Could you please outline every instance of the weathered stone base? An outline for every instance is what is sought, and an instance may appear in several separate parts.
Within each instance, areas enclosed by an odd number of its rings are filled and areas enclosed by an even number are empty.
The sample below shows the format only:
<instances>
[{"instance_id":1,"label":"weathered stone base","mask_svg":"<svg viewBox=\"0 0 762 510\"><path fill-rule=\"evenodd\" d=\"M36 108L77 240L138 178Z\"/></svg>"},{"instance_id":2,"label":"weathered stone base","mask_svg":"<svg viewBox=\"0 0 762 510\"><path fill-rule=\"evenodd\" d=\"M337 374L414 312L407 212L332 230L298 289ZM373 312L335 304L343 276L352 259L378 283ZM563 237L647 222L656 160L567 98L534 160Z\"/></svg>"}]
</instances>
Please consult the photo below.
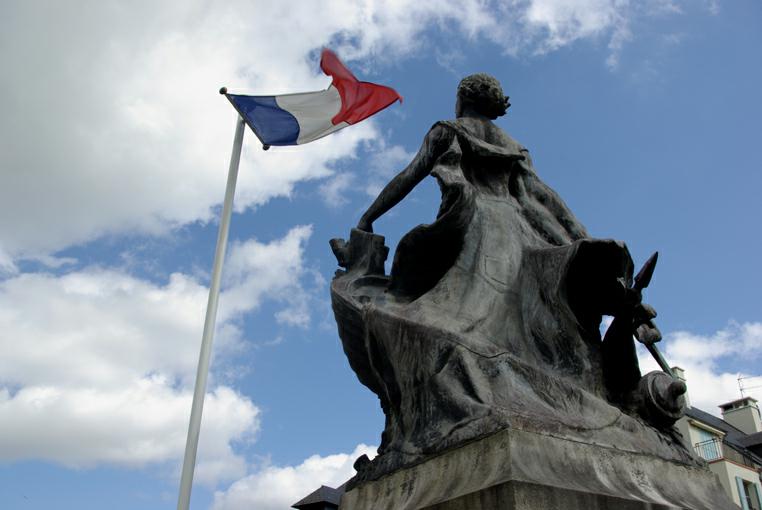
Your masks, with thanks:
<instances>
[{"instance_id":1,"label":"weathered stone base","mask_svg":"<svg viewBox=\"0 0 762 510\"><path fill-rule=\"evenodd\" d=\"M655 509L738 510L726 496L715 475L707 469L686 465L654 456L525 431L508 429L449 451L416 465L399 470L376 481L365 482L343 495L340 510L606 510Z\"/></svg>"},{"instance_id":2,"label":"weathered stone base","mask_svg":"<svg viewBox=\"0 0 762 510\"><path fill-rule=\"evenodd\" d=\"M665 510L675 508L662 505L624 499L598 494L584 493L576 491L519 482L508 482L441 503L426 507L426 510L474 510L489 509L512 510L643 510Z\"/></svg>"}]
</instances>

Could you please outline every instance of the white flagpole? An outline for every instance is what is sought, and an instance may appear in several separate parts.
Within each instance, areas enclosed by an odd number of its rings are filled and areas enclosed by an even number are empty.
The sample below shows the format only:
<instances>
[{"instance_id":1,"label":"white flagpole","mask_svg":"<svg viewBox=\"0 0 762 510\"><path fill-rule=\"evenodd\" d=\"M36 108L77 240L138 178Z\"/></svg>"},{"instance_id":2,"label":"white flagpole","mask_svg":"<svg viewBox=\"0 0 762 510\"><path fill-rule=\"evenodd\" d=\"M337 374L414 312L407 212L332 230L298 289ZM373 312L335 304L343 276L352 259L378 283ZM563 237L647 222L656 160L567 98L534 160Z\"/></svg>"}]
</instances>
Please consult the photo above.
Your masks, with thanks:
<instances>
[{"instance_id":1,"label":"white flagpole","mask_svg":"<svg viewBox=\"0 0 762 510\"><path fill-rule=\"evenodd\" d=\"M245 124L243 119L239 116L237 122L229 168L227 183L214 260L204 327L187 438L181 477L177 510L188 510L194 473L205 391L206 390L212 343L219 297L221 272L225 254L241 152Z\"/></svg>"}]
</instances>

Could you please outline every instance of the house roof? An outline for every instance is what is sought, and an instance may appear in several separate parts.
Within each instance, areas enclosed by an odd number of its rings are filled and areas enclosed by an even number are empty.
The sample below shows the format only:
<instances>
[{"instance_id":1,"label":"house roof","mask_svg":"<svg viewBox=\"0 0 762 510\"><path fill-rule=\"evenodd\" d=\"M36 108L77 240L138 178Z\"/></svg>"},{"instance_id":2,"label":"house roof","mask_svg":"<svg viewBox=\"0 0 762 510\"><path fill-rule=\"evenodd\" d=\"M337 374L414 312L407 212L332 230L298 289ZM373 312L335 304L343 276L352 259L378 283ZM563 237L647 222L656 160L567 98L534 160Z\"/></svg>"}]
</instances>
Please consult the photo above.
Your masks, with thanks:
<instances>
[{"instance_id":1,"label":"house roof","mask_svg":"<svg viewBox=\"0 0 762 510\"><path fill-rule=\"evenodd\" d=\"M713 428L718 429L725 433L725 441L732 447L752 458L755 463L762 465L762 458L747 448L762 441L762 433L746 434L742 431L724 420L698 408L693 407L689 407L686 412L687 416L708 425Z\"/></svg>"},{"instance_id":2,"label":"house roof","mask_svg":"<svg viewBox=\"0 0 762 510\"><path fill-rule=\"evenodd\" d=\"M694 407L689 407L686 412L686 415L719 430L723 431L726 435L726 439L731 440L745 435L742 431L724 420L698 408Z\"/></svg>"},{"instance_id":3,"label":"house roof","mask_svg":"<svg viewBox=\"0 0 762 510\"><path fill-rule=\"evenodd\" d=\"M345 491L345 486L343 485L338 488L333 488L323 485L322 486L308 495L298 502L293 504L292 507L300 510L305 509L312 505L320 503L326 503L334 505L338 508L341 497Z\"/></svg>"},{"instance_id":4,"label":"house roof","mask_svg":"<svg viewBox=\"0 0 762 510\"><path fill-rule=\"evenodd\" d=\"M747 435L739 440L739 443L746 447L750 447L760 445L762 445L762 432L758 432L753 434Z\"/></svg>"}]
</instances>

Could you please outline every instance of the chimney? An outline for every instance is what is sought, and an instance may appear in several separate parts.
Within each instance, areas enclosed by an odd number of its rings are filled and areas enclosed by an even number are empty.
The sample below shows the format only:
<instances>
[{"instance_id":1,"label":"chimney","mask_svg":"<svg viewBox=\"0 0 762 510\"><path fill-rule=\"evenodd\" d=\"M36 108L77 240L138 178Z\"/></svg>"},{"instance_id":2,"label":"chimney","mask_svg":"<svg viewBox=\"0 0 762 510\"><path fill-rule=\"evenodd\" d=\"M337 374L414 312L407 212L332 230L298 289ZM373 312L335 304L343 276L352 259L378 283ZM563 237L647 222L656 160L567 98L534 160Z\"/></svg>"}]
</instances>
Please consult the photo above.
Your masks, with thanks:
<instances>
[{"instance_id":1,"label":"chimney","mask_svg":"<svg viewBox=\"0 0 762 510\"><path fill-rule=\"evenodd\" d=\"M753 434L758 432L762 432L762 421L756 399L749 397L745 397L719 406L722 411L723 419L746 434Z\"/></svg>"},{"instance_id":2,"label":"chimney","mask_svg":"<svg viewBox=\"0 0 762 510\"><path fill-rule=\"evenodd\" d=\"M671 369L676 378L684 382L687 387L687 382L685 377L685 373L684 369L678 366L672 366ZM683 396L687 407L691 407L689 396L689 392L687 391Z\"/></svg>"}]
</instances>

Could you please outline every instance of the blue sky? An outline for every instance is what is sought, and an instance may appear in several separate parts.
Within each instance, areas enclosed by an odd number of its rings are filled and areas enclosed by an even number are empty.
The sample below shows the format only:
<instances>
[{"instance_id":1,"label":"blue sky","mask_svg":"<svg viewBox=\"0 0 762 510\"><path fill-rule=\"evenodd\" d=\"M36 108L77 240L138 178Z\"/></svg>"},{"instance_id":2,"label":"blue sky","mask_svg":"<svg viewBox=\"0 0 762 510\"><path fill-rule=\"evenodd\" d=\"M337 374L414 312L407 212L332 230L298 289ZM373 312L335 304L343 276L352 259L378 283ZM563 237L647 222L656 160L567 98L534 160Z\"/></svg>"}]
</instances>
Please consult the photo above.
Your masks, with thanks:
<instances>
[{"instance_id":1,"label":"blue sky","mask_svg":"<svg viewBox=\"0 0 762 510\"><path fill-rule=\"evenodd\" d=\"M755 1L561 0L394 2L337 0L277 6L272 2L5 2L0 9L0 136L0 488L5 509L154 509L174 507L219 214L235 120L233 109L216 91L224 84L233 91L270 94L323 89L330 83L317 67L320 48L331 46L360 78L394 87L406 98L372 119L306 146L262 151L251 132L246 133L192 502L194 509L283 509L321 484L338 485L352 474L353 459L377 446L384 421L376 398L355 379L340 348L327 289L336 266L327 240L346 236L382 185L407 164L432 123L453 116L456 83L468 73L487 71L500 79L514 106L497 123L529 148L540 176L558 192L594 236L625 240L638 265L657 249L660 263L645 298L657 308L666 358L686 369L692 403L708 411L739 396L737 376L762 376L762 272L759 268L762 117L762 6ZM392 248L407 230L434 217L440 194L431 178L374 226Z\"/></svg>"}]
</instances>

